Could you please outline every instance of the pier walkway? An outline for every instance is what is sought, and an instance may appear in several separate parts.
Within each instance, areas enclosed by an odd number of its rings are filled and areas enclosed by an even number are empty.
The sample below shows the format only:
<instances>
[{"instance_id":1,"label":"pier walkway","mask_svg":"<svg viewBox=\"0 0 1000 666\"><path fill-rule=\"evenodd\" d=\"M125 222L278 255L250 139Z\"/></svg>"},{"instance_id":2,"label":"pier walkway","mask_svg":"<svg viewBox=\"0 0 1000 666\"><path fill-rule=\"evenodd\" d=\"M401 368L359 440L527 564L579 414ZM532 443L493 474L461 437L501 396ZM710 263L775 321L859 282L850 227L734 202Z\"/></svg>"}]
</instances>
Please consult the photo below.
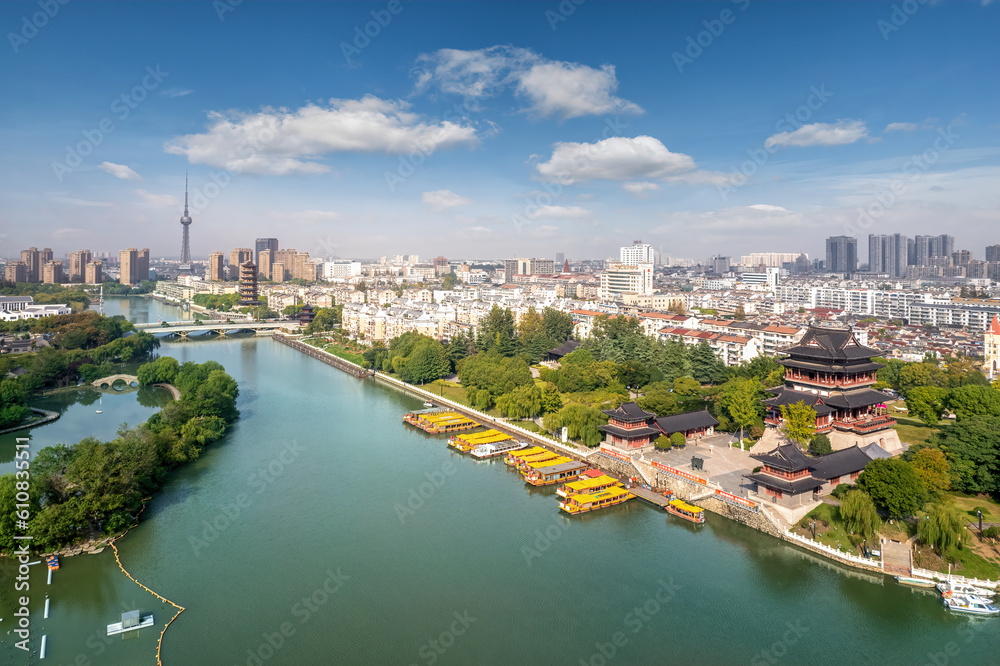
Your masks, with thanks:
<instances>
[{"instance_id":1,"label":"pier walkway","mask_svg":"<svg viewBox=\"0 0 1000 666\"><path fill-rule=\"evenodd\" d=\"M641 486L633 486L627 490L632 493L637 497L657 507L662 509L669 503L670 499L662 494L645 488Z\"/></svg>"}]
</instances>

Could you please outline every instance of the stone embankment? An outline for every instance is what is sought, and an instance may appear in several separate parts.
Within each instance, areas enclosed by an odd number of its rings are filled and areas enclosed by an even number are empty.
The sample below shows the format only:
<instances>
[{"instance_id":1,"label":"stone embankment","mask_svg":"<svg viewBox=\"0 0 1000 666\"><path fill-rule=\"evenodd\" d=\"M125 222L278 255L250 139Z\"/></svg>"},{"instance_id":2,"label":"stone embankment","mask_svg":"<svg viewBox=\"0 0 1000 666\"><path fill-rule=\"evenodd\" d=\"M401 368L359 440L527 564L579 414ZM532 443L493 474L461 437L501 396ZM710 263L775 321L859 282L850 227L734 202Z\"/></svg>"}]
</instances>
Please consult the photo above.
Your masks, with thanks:
<instances>
[{"instance_id":1,"label":"stone embankment","mask_svg":"<svg viewBox=\"0 0 1000 666\"><path fill-rule=\"evenodd\" d=\"M0 435L8 433L37 427L53 421L59 418L60 413L32 407L31 411L40 417L0 430Z\"/></svg>"}]
</instances>

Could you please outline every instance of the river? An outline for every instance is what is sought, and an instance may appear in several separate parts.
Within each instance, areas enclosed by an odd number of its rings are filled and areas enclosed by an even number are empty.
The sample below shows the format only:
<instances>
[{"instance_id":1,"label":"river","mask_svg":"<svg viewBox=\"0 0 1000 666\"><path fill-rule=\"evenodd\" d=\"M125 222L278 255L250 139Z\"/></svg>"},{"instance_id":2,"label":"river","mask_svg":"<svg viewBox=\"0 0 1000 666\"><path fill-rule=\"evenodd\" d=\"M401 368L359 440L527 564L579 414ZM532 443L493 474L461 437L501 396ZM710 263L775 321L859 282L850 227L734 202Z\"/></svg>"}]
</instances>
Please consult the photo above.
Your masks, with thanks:
<instances>
[{"instance_id":1,"label":"river","mask_svg":"<svg viewBox=\"0 0 1000 666\"><path fill-rule=\"evenodd\" d=\"M553 489L531 490L499 461L481 463L446 449L444 440L402 425L401 416L422 401L372 382L360 381L266 338L163 343L159 353L185 361L219 360L239 383L241 418L229 435L209 448L198 461L176 471L148 507L142 523L118 543L124 566L142 583L187 609L165 634L164 664L605 664L691 664L996 663L998 620L950 616L934 596L898 586L891 579L851 571L712 514L702 527L681 522L637 501L572 519L559 515ZM31 584L33 646L42 632L48 636L47 664L154 664L158 631L175 611L128 581L108 551L65 560L48 588L42 566L35 566ZM128 640L104 638L104 626L132 607L155 614L157 625ZM5 635L0 662L30 663ZM11 629L10 581L4 581L1 631ZM163 304L149 304L145 317L177 319ZM45 594L51 597L50 618L42 619ZM80 436L92 433L81 413Z\"/></svg>"}]
</instances>

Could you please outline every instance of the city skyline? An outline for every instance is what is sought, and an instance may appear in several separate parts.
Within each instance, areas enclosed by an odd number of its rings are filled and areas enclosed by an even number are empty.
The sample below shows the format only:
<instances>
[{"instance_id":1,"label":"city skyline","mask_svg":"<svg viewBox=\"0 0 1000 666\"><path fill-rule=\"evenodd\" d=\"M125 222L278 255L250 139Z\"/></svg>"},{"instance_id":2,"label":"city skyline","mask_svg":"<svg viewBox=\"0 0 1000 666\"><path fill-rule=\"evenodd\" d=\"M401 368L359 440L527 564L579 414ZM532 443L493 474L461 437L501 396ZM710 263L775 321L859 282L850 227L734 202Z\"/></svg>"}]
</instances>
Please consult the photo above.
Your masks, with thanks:
<instances>
[{"instance_id":1,"label":"city skyline","mask_svg":"<svg viewBox=\"0 0 1000 666\"><path fill-rule=\"evenodd\" d=\"M372 257L410 251L425 255L471 255L600 257L611 256L624 239L642 238L664 256L701 257L771 251L824 255L823 239L834 235L933 234L946 225L963 225L961 247L981 253L1000 218L991 186L1000 172L996 91L982 84L996 55L997 7L970 3L925 4L901 26L892 26L889 4L838 5L733 2L721 3L638 4L643 20L615 5L590 3L563 17L558 5L404 5L393 15L383 5L239 4L221 13L210 4L111 4L72 16L68 7L24 43L12 44L2 78L19 102L4 109L3 190L6 205L0 220L5 249L45 244L61 255L105 238L175 256L185 170L191 173L192 256L202 258L240 238L272 237L316 256ZM15 30L37 4L13 2L0 7L0 24ZM300 19L295 35L270 30L276 22ZM183 27L191 46L179 50L173 38ZM241 40L256 33L259 48L247 53ZM153 33L126 26L156 24L164 28ZM238 66L226 54L245 53ZM69 57L90 48L87 60Z\"/></svg>"}]
</instances>

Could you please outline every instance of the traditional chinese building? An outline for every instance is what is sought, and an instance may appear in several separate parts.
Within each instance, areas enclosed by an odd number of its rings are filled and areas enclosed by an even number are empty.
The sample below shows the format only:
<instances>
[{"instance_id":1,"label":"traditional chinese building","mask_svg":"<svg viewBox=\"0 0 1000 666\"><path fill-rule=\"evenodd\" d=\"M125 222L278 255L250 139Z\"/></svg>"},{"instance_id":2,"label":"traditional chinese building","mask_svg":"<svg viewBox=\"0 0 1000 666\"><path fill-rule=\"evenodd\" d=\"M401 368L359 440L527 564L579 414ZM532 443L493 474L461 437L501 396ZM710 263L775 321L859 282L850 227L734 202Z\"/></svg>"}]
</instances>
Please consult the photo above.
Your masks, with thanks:
<instances>
[{"instance_id":1,"label":"traditional chinese building","mask_svg":"<svg viewBox=\"0 0 1000 666\"><path fill-rule=\"evenodd\" d=\"M783 351L789 356L778 361L785 369L785 385L767 390L774 396L763 401L767 411L765 422L770 426L779 427L782 422L781 407L803 401L817 412L815 432L828 434L834 449L874 443L889 451L901 448L898 436L892 428L897 422L887 414L886 395L872 387L877 381L877 370L884 366L871 360L878 352L859 343L851 328L832 328L811 326L797 345Z\"/></svg>"},{"instance_id":2,"label":"traditional chinese building","mask_svg":"<svg viewBox=\"0 0 1000 666\"><path fill-rule=\"evenodd\" d=\"M891 455L877 445L854 446L821 456L807 456L797 446L784 444L765 454L752 454L751 457L761 463L759 469L745 478L755 483L755 491L758 497L785 506L797 506L809 503L830 492L842 483L852 484L871 460L878 458L887 458Z\"/></svg>"},{"instance_id":3,"label":"traditional chinese building","mask_svg":"<svg viewBox=\"0 0 1000 666\"><path fill-rule=\"evenodd\" d=\"M609 423L597 428L607 434L606 443L625 450L632 450L641 448L652 444L662 433L653 423L655 414L642 409L634 402L628 402L613 410L604 410L603 413L609 416Z\"/></svg>"}]
</instances>

